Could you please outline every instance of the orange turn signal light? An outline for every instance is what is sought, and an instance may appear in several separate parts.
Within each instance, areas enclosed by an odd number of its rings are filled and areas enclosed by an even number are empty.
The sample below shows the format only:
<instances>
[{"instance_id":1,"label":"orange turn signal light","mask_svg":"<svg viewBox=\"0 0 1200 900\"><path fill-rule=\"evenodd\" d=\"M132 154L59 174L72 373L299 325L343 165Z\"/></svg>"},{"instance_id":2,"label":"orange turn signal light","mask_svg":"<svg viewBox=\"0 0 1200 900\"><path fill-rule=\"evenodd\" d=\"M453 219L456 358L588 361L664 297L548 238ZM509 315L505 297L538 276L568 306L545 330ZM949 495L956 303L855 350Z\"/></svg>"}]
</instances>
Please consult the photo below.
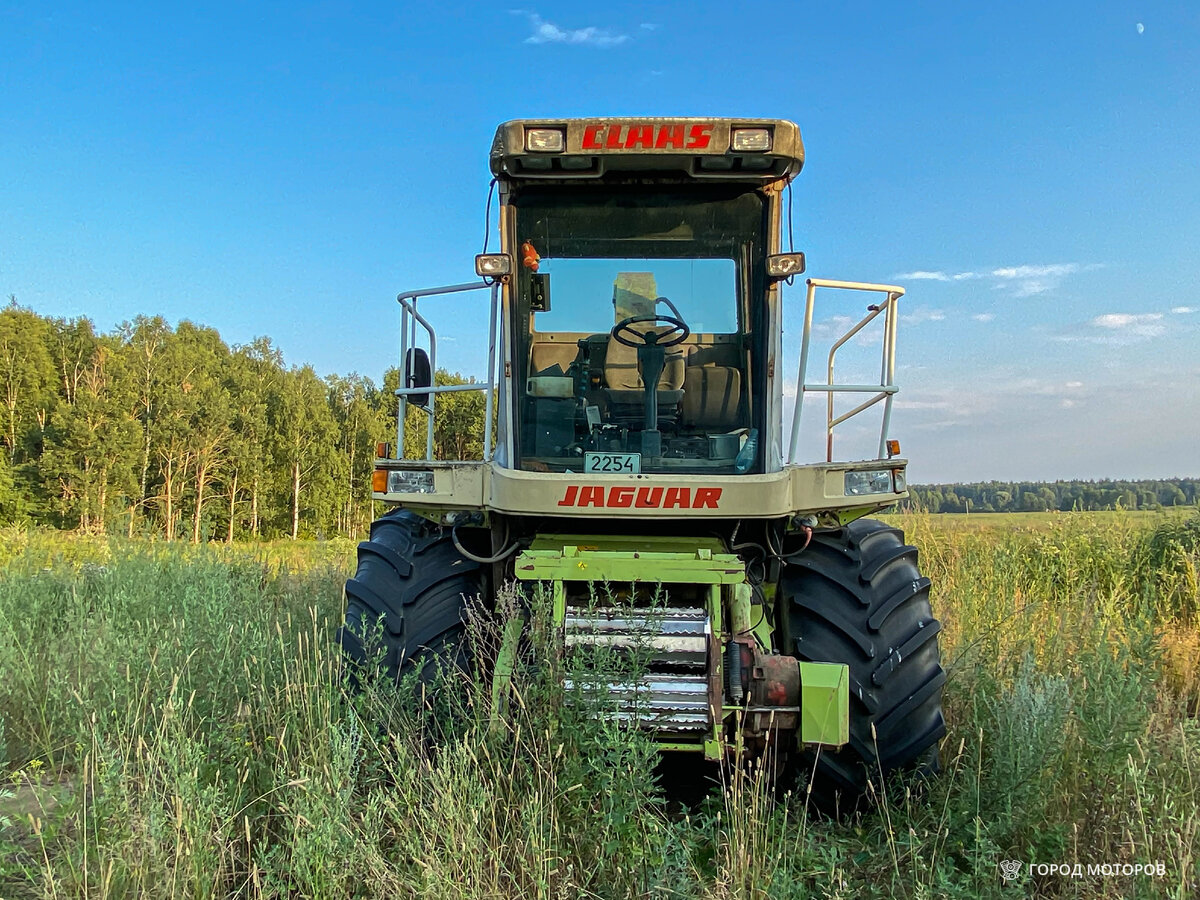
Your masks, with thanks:
<instances>
[{"instance_id":1,"label":"orange turn signal light","mask_svg":"<svg viewBox=\"0 0 1200 900\"><path fill-rule=\"evenodd\" d=\"M377 442L375 448L376 458L388 458L389 454L389 446L387 442Z\"/></svg>"},{"instance_id":2,"label":"orange turn signal light","mask_svg":"<svg viewBox=\"0 0 1200 900\"><path fill-rule=\"evenodd\" d=\"M378 493L386 493L388 470L379 468L373 470L372 481L372 491Z\"/></svg>"},{"instance_id":3,"label":"orange turn signal light","mask_svg":"<svg viewBox=\"0 0 1200 900\"><path fill-rule=\"evenodd\" d=\"M890 458L900 455L900 443L898 440L890 439L886 441L886 447L889 459Z\"/></svg>"}]
</instances>

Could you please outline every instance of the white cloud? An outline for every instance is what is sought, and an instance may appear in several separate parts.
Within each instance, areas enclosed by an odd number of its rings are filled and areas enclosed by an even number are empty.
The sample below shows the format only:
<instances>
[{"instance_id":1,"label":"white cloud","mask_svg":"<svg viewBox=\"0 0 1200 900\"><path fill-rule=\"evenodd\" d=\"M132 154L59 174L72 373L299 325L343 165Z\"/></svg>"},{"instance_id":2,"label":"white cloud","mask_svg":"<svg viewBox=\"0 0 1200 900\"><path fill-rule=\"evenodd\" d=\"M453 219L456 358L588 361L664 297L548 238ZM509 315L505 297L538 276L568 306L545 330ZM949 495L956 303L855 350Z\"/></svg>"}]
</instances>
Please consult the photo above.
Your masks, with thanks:
<instances>
[{"instance_id":1,"label":"white cloud","mask_svg":"<svg viewBox=\"0 0 1200 900\"><path fill-rule=\"evenodd\" d=\"M995 315L991 313L980 313L972 316L971 318L976 321L983 323L989 323L995 319Z\"/></svg>"},{"instance_id":2,"label":"white cloud","mask_svg":"<svg viewBox=\"0 0 1200 900\"><path fill-rule=\"evenodd\" d=\"M1018 282L1013 289L1014 295L1019 298L1022 298L1044 293L1052 289L1055 285L1049 282L1037 279Z\"/></svg>"},{"instance_id":3,"label":"white cloud","mask_svg":"<svg viewBox=\"0 0 1200 900\"><path fill-rule=\"evenodd\" d=\"M916 307L902 312L902 321L906 324L914 325L929 322L937 322L944 321L946 317L944 311L937 309L932 309L924 307Z\"/></svg>"},{"instance_id":4,"label":"white cloud","mask_svg":"<svg viewBox=\"0 0 1200 900\"><path fill-rule=\"evenodd\" d=\"M1123 313L1109 313L1100 315L1091 320L1092 326L1111 329L1124 329L1144 327L1162 319L1162 314L1156 313L1133 314Z\"/></svg>"},{"instance_id":5,"label":"white cloud","mask_svg":"<svg viewBox=\"0 0 1200 900\"><path fill-rule=\"evenodd\" d=\"M833 336L839 336L845 333L857 320L845 315L835 315L813 324L813 333L820 337Z\"/></svg>"},{"instance_id":6,"label":"white cloud","mask_svg":"<svg viewBox=\"0 0 1200 900\"><path fill-rule=\"evenodd\" d=\"M947 400L941 400L929 401L904 399L897 397L893 403L893 409L912 410L939 410L952 408L952 404Z\"/></svg>"},{"instance_id":7,"label":"white cloud","mask_svg":"<svg viewBox=\"0 0 1200 900\"><path fill-rule=\"evenodd\" d=\"M894 278L900 280L930 280L947 282L951 280L951 276L942 271L934 271L919 270L915 271L895 274Z\"/></svg>"},{"instance_id":8,"label":"white cloud","mask_svg":"<svg viewBox=\"0 0 1200 900\"><path fill-rule=\"evenodd\" d=\"M1197 307L1181 306L1171 308L1170 312L1173 314L1190 314L1199 311Z\"/></svg>"},{"instance_id":9,"label":"white cloud","mask_svg":"<svg viewBox=\"0 0 1200 900\"><path fill-rule=\"evenodd\" d=\"M894 275L896 280L926 280L942 282L952 282L981 279L992 280L994 288L1012 292L1017 297L1028 297L1048 292L1056 288L1063 278L1086 269L1098 268L1094 265L1084 266L1078 263L1057 263L1053 264L1002 266L979 272L974 271L950 272L942 270L918 270Z\"/></svg>"},{"instance_id":10,"label":"white cloud","mask_svg":"<svg viewBox=\"0 0 1200 900\"><path fill-rule=\"evenodd\" d=\"M536 13L526 11L533 32L525 39L526 43L536 44L559 43L600 47L610 47L630 41L629 35L617 32L610 29L591 26L575 29L567 29L546 20Z\"/></svg>"},{"instance_id":11,"label":"white cloud","mask_svg":"<svg viewBox=\"0 0 1200 900\"><path fill-rule=\"evenodd\" d=\"M1166 333L1166 326L1162 323L1163 313L1104 313L1093 318L1083 325L1072 328L1056 336L1055 340L1063 342L1082 342L1112 345L1125 345L1159 337Z\"/></svg>"},{"instance_id":12,"label":"white cloud","mask_svg":"<svg viewBox=\"0 0 1200 900\"><path fill-rule=\"evenodd\" d=\"M1066 263L1064 264L1038 265L1026 265L993 269L990 274L998 278L1007 279L1023 279L1053 277L1061 277L1079 271L1080 267L1078 263Z\"/></svg>"}]
</instances>

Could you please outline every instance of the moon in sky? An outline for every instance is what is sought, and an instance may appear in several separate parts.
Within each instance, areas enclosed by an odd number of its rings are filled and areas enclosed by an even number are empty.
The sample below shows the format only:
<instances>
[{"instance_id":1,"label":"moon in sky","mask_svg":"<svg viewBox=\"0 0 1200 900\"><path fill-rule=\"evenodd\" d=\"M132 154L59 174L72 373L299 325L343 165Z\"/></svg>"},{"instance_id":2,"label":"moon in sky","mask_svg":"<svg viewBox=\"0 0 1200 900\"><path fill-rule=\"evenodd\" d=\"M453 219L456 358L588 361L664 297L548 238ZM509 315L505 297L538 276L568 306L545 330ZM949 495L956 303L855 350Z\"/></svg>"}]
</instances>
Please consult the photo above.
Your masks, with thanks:
<instances>
[{"instance_id":1,"label":"moon in sky","mask_svg":"<svg viewBox=\"0 0 1200 900\"><path fill-rule=\"evenodd\" d=\"M1144 33L1144 24L1139 22L1136 26L1136 30L1139 35Z\"/></svg>"}]
</instances>

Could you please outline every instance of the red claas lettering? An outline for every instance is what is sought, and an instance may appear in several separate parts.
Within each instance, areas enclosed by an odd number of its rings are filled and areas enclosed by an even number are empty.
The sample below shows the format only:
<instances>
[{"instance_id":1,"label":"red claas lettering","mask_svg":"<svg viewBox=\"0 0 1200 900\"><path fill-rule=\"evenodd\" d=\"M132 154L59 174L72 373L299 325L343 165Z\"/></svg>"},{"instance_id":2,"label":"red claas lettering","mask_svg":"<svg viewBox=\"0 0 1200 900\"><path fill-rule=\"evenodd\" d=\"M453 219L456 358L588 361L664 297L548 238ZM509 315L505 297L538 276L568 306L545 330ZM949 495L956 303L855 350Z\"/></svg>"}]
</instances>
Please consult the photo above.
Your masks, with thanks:
<instances>
[{"instance_id":1,"label":"red claas lettering","mask_svg":"<svg viewBox=\"0 0 1200 900\"><path fill-rule=\"evenodd\" d=\"M688 125L681 123L670 123L655 125L648 123L636 123L625 125L610 123L593 123L585 126L581 142L582 150L608 150L673 149L705 150L710 146L714 126L711 122Z\"/></svg>"}]
</instances>

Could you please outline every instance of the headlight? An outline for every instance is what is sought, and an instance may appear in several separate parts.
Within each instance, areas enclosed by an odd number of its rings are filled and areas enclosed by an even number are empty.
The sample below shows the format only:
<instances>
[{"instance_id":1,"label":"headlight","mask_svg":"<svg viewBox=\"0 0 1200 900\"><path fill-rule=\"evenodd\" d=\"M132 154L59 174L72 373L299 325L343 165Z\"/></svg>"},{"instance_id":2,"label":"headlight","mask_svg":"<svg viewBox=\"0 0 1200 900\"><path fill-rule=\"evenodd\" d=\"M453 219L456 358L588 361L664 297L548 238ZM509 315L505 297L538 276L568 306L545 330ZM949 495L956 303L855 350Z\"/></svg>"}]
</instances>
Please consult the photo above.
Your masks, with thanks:
<instances>
[{"instance_id":1,"label":"headlight","mask_svg":"<svg viewBox=\"0 0 1200 900\"><path fill-rule=\"evenodd\" d=\"M790 277L804 272L806 266L804 253L795 253L775 254L767 257L767 271L769 277L778 279Z\"/></svg>"},{"instance_id":2,"label":"headlight","mask_svg":"<svg viewBox=\"0 0 1200 900\"><path fill-rule=\"evenodd\" d=\"M512 258L507 254L480 254L475 257L475 267L477 275L484 277L501 277L511 274Z\"/></svg>"},{"instance_id":3,"label":"headlight","mask_svg":"<svg viewBox=\"0 0 1200 900\"><path fill-rule=\"evenodd\" d=\"M565 133L559 129L540 128L526 130L526 150L534 152L562 152L565 148Z\"/></svg>"},{"instance_id":4,"label":"headlight","mask_svg":"<svg viewBox=\"0 0 1200 900\"><path fill-rule=\"evenodd\" d=\"M844 473L844 495L850 496L891 493L893 490L891 469L880 470L848 471Z\"/></svg>"},{"instance_id":5,"label":"headlight","mask_svg":"<svg viewBox=\"0 0 1200 900\"><path fill-rule=\"evenodd\" d=\"M764 128L745 128L733 130L731 146L732 150L740 152L753 151L769 151L771 146L771 134L769 130Z\"/></svg>"},{"instance_id":6,"label":"headlight","mask_svg":"<svg viewBox=\"0 0 1200 900\"><path fill-rule=\"evenodd\" d=\"M434 473L430 470L390 470L387 479L387 493L434 493Z\"/></svg>"}]
</instances>

